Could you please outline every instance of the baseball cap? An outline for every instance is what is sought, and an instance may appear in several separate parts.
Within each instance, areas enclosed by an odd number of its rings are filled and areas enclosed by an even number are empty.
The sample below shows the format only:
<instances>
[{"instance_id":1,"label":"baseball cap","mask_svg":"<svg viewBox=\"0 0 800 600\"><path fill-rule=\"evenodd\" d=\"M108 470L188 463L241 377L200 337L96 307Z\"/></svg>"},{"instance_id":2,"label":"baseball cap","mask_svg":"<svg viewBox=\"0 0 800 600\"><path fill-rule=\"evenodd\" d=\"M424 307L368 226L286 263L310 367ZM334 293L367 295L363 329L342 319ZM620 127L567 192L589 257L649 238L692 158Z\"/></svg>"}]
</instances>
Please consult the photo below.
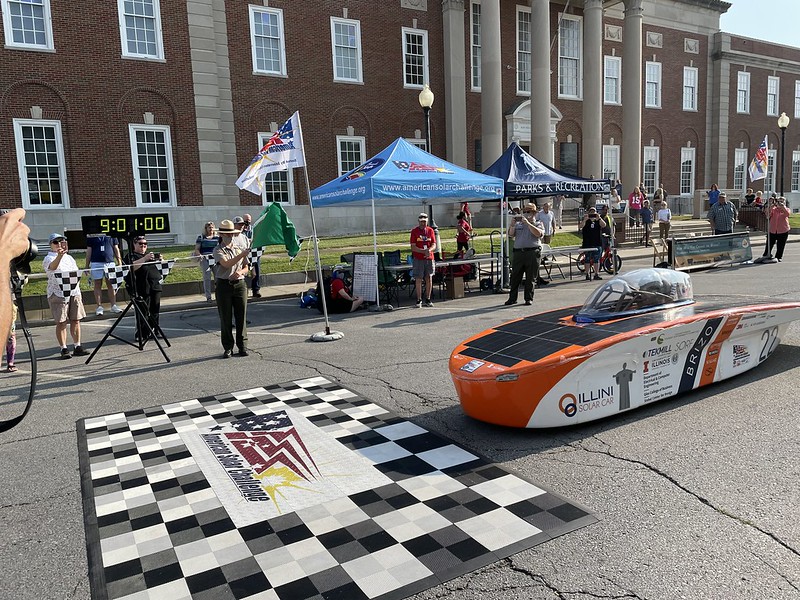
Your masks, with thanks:
<instances>
[{"instance_id":1,"label":"baseball cap","mask_svg":"<svg viewBox=\"0 0 800 600\"><path fill-rule=\"evenodd\" d=\"M235 216L233 220L233 224L235 225L244 223L244 219L240 216Z\"/></svg>"},{"instance_id":2,"label":"baseball cap","mask_svg":"<svg viewBox=\"0 0 800 600\"><path fill-rule=\"evenodd\" d=\"M66 239L64 235L63 234L55 233L51 233L49 237L49 243L53 243L55 241L65 240Z\"/></svg>"},{"instance_id":3,"label":"baseball cap","mask_svg":"<svg viewBox=\"0 0 800 600\"><path fill-rule=\"evenodd\" d=\"M725 193L724 191L719 194L719 197L727 197L726 191Z\"/></svg>"},{"instance_id":4,"label":"baseball cap","mask_svg":"<svg viewBox=\"0 0 800 600\"><path fill-rule=\"evenodd\" d=\"M428 215L425 213L423 212L418 215L418 219L428 219Z\"/></svg>"}]
</instances>

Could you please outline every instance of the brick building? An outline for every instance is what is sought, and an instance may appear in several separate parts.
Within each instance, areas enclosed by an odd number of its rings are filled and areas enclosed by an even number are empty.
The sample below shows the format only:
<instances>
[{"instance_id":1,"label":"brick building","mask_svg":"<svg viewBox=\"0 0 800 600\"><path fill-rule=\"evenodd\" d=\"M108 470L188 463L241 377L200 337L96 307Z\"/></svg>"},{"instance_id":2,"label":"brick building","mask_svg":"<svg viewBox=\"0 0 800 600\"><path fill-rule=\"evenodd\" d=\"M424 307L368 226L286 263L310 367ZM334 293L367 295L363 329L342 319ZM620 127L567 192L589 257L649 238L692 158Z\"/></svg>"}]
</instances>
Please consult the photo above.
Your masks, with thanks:
<instances>
[{"instance_id":1,"label":"brick building","mask_svg":"<svg viewBox=\"0 0 800 600\"><path fill-rule=\"evenodd\" d=\"M24 206L37 237L61 228L77 229L82 214L128 213L139 210L170 212L177 240L192 240L206 219L220 219L273 200L286 203L293 218L305 216L307 197L302 171L273 175L262 198L237 189L234 182L265 138L297 109L301 115L311 187L317 186L354 167L400 136L425 146L425 122L417 97L425 82L437 94L430 118L433 153L478 171L486 168L513 139L555 167L584 176L622 178L626 193L641 180L652 190L661 180L670 194L689 196L715 182L723 188L746 188L746 166L765 134L770 142L770 178L751 187L779 190L781 135L776 119L781 112L800 118L800 49L720 33L719 18L731 5L720 0L583 0L564 2L541 0L394 0L378 3L361 0L135 0L66 2L62 0L0 0L4 44L0 51L0 193L3 206ZM792 124L786 130L785 192L800 195L800 134ZM321 233L370 229L366 212L331 210L319 220ZM378 216L379 227L401 229L397 211Z\"/></svg>"}]
</instances>

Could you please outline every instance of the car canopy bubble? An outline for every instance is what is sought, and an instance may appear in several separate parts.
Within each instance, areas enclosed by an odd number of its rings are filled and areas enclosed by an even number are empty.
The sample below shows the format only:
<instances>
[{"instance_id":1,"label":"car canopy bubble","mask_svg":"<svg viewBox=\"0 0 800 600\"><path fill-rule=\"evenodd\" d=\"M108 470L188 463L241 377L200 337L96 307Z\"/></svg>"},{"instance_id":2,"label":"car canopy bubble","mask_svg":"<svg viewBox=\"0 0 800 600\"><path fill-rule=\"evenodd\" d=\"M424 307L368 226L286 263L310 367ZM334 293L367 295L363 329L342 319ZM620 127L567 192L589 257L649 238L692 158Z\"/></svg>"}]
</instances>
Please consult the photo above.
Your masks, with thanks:
<instances>
[{"instance_id":1,"label":"car canopy bubble","mask_svg":"<svg viewBox=\"0 0 800 600\"><path fill-rule=\"evenodd\" d=\"M574 315L574 320L579 323L600 322L641 313L694 302L690 276L684 272L659 268L637 269L616 277L600 285L588 298L581 309Z\"/></svg>"}]
</instances>

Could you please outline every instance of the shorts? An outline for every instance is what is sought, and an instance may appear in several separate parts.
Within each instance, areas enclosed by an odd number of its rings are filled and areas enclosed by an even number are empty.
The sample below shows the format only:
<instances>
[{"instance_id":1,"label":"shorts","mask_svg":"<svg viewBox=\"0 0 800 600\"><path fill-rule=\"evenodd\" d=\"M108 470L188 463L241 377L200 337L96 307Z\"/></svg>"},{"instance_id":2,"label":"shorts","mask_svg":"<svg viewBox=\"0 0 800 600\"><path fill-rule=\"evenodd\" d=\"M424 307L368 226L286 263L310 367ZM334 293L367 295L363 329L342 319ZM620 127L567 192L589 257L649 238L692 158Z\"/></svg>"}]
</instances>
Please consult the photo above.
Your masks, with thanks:
<instances>
[{"instance_id":1,"label":"shorts","mask_svg":"<svg viewBox=\"0 0 800 600\"><path fill-rule=\"evenodd\" d=\"M584 264L588 264L591 262L597 263L599 261L601 252L599 248L588 248L584 250Z\"/></svg>"},{"instance_id":2,"label":"shorts","mask_svg":"<svg viewBox=\"0 0 800 600\"><path fill-rule=\"evenodd\" d=\"M112 268L115 266L115 262L106 263L94 262L90 262L90 273L93 280L97 281L101 281L102 279L108 277L105 271L105 267Z\"/></svg>"},{"instance_id":3,"label":"shorts","mask_svg":"<svg viewBox=\"0 0 800 600\"><path fill-rule=\"evenodd\" d=\"M72 322L82 320L86 315L81 295L80 294L64 298L56 295L48 296L48 301L52 314L53 318L57 324L63 323L68 321Z\"/></svg>"},{"instance_id":4,"label":"shorts","mask_svg":"<svg viewBox=\"0 0 800 600\"><path fill-rule=\"evenodd\" d=\"M417 279L427 276L432 276L434 272L435 268L434 260L415 258L417 257L412 257L412 276Z\"/></svg>"}]
</instances>

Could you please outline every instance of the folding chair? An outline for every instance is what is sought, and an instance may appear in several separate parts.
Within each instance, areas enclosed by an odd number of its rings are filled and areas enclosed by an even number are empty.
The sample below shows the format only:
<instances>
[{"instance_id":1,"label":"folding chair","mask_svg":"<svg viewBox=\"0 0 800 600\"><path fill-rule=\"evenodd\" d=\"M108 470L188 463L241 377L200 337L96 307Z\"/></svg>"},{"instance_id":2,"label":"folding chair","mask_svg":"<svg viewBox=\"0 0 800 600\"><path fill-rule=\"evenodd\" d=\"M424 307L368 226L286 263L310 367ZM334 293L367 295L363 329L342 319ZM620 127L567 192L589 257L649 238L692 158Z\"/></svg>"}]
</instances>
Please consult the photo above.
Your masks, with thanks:
<instances>
[{"instance_id":1,"label":"folding chair","mask_svg":"<svg viewBox=\"0 0 800 600\"><path fill-rule=\"evenodd\" d=\"M548 244L542 244L541 254L542 258L540 262L540 270L544 270L549 280L552 280L552 270L555 266L563 280L566 279L560 265L556 259L555 254L553 254L551 246Z\"/></svg>"},{"instance_id":2,"label":"folding chair","mask_svg":"<svg viewBox=\"0 0 800 600\"><path fill-rule=\"evenodd\" d=\"M401 264L401 259L400 250L395 251L378 253L378 287L385 304L390 304L399 305L400 296L399 292L402 273L388 270L387 266L396 266Z\"/></svg>"}]
</instances>

